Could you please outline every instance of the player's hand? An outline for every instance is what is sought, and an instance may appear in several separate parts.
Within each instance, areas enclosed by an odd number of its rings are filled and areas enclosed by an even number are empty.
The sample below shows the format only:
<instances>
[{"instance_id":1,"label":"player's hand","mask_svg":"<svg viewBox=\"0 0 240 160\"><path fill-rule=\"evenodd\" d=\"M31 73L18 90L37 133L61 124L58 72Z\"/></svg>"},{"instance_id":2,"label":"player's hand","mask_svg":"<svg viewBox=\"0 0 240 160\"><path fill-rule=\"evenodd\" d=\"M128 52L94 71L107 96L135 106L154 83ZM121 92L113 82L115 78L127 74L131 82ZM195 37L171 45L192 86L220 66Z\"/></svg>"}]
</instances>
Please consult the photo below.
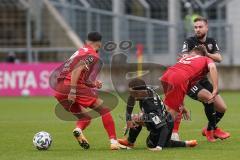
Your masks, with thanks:
<instances>
[{"instance_id":1,"label":"player's hand","mask_svg":"<svg viewBox=\"0 0 240 160\"><path fill-rule=\"evenodd\" d=\"M76 93L74 93L70 92L68 95L68 101L72 101L70 102L74 103L76 98Z\"/></svg>"},{"instance_id":2,"label":"player's hand","mask_svg":"<svg viewBox=\"0 0 240 160\"><path fill-rule=\"evenodd\" d=\"M208 56L208 52L206 46L204 46L203 44L198 46L202 47L205 51L205 56Z\"/></svg>"},{"instance_id":3,"label":"player's hand","mask_svg":"<svg viewBox=\"0 0 240 160\"><path fill-rule=\"evenodd\" d=\"M95 81L95 85L97 89L101 89L102 87L102 82L100 80L96 80L98 81Z\"/></svg>"},{"instance_id":4,"label":"player's hand","mask_svg":"<svg viewBox=\"0 0 240 160\"><path fill-rule=\"evenodd\" d=\"M131 120L129 121L127 121L127 128L135 128L134 122Z\"/></svg>"},{"instance_id":5,"label":"player's hand","mask_svg":"<svg viewBox=\"0 0 240 160\"><path fill-rule=\"evenodd\" d=\"M212 93L212 95L208 101L207 103L209 104L214 102L216 95L217 97L218 91L219 90L214 89Z\"/></svg>"}]
</instances>

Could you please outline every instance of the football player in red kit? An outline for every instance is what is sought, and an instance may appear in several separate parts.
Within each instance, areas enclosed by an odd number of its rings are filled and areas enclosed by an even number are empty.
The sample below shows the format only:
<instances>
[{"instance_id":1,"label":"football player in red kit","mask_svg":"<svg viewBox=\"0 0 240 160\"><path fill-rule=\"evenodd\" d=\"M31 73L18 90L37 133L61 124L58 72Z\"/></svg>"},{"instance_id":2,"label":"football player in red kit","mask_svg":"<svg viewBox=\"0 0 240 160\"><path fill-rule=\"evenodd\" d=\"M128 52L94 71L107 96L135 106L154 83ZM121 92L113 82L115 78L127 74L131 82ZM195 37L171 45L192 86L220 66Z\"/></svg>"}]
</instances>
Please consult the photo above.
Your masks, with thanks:
<instances>
[{"instance_id":1,"label":"football player in red kit","mask_svg":"<svg viewBox=\"0 0 240 160\"><path fill-rule=\"evenodd\" d=\"M189 89L193 86L200 80L209 73L211 79L213 84L213 91L210 96L210 97L206 103L212 103L215 97L218 93L218 75L215 63L209 58L205 56L206 52L204 46L199 46L191 50L189 54L183 57L174 65L168 68L161 78L161 82L164 90L165 97L164 101L167 106L168 110L172 115L176 119L178 113L185 110L183 102L185 96Z\"/></svg>"},{"instance_id":2,"label":"football player in red kit","mask_svg":"<svg viewBox=\"0 0 240 160\"><path fill-rule=\"evenodd\" d=\"M188 91L187 95L193 99L202 102L204 108L205 114L208 120L207 126L203 128L202 133L203 136L206 136L207 141L211 142L215 142L217 138L222 139L226 139L230 137L230 133L223 130L219 127L217 125L222 119L226 111L227 107L222 97L218 94L214 99L213 103L204 103L209 97L211 93L213 88L211 83L207 77L204 77L197 83ZM220 63L222 60L221 52L216 41L213 37L208 37L208 20L203 17L198 17L194 19L194 29L195 35L187 38L183 45L182 54L187 54L196 46L200 45L204 46L207 52L206 56L210 58L215 62ZM178 132L182 117L181 112L176 119L174 123L174 127L172 135L172 139L179 140L179 136Z\"/></svg>"},{"instance_id":3,"label":"football player in red kit","mask_svg":"<svg viewBox=\"0 0 240 160\"><path fill-rule=\"evenodd\" d=\"M78 118L78 120L76 123L76 127L73 131L73 134L76 138L82 148L88 149L90 146L87 140L83 134L83 130L90 124L91 118L88 114L78 114L84 112L88 108L92 109L100 114L102 118L102 122L107 133L110 141L110 149L115 150L121 149L123 146L117 142L116 137L115 125L109 109L108 107L103 105L103 101L98 96L95 89L100 89L102 86L102 82L96 79L97 74L101 68L99 64L100 60L99 59L98 51L101 47L101 43L102 35L97 32L90 32L87 37L86 44L71 56L64 64L61 68L58 75L57 80L55 96L56 98L66 110L70 112Z\"/></svg>"}]
</instances>

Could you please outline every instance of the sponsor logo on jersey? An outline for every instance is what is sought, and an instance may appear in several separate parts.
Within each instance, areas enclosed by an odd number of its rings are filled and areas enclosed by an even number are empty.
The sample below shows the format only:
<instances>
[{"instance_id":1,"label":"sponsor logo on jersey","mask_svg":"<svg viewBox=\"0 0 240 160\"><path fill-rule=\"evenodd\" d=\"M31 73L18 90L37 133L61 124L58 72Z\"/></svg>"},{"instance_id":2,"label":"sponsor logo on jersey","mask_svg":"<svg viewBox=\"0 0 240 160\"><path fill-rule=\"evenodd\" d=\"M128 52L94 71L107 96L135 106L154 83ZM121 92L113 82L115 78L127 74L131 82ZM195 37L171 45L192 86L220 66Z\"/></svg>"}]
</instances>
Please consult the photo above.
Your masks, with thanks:
<instances>
[{"instance_id":1,"label":"sponsor logo on jersey","mask_svg":"<svg viewBox=\"0 0 240 160\"><path fill-rule=\"evenodd\" d=\"M94 59L93 56L88 56L85 60L85 61L87 65L92 64Z\"/></svg>"},{"instance_id":2,"label":"sponsor logo on jersey","mask_svg":"<svg viewBox=\"0 0 240 160\"><path fill-rule=\"evenodd\" d=\"M216 43L216 47L217 51L220 50L217 44Z\"/></svg>"},{"instance_id":3,"label":"sponsor logo on jersey","mask_svg":"<svg viewBox=\"0 0 240 160\"><path fill-rule=\"evenodd\" d=\"M182 50L182 52L187 52L188 50L188 44L185 42L184 42Z\"/></svg>"},{"instance_id":4,"label":"sponsor logo on jersey","mask_svg":"<svg viewBox=\"0 0 240 160\"><path fill-rule=\"evenodd\" d=\"M213 49L213 44L208 44L208 49L211 50Z\"/></svg>"}]
</instances>

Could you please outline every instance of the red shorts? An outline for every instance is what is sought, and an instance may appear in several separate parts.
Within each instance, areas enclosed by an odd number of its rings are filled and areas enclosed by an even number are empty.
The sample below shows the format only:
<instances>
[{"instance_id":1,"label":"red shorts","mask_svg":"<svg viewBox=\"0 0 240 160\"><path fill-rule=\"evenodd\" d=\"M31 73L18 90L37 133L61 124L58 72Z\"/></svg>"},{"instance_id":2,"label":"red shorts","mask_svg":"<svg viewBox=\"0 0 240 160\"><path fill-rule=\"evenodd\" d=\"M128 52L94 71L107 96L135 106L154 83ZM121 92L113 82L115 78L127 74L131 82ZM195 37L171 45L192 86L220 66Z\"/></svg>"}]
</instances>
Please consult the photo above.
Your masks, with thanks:
<instances>
[{"instance_id":1,"label":"red shorts","mask_svg":"<svg viewBox=\"0 0 240 160\"><path fill-rule=\"evenodd\" d=\"M187 89L187 83L186 81L181 79L181 75L180 77L179 74L168 71L161 77L161 82L163 87L164 93L165 94L164 103L170 108L178 112L181 112L182 110L184 99Z\"/></svg>"},{"instance_id":2,"label":"red shorts","mask_svg":"<svg viewBox=\"0 0 240 160\"><path fill-rule=\"evenodd\" d=\"M70 86L68 82L66 83L62 81L58 82L55 89L55 93L54 95L55 97L64 108L69 111L75 113L77 113L81 111L81 107L87 108L90 107L90 109L94 105L98 98L96 91L94 89L90 88L85 85L78 85L77 88L77 95L74 104L70 104L68 101L68 95L70 91Z\"/></svg>"}]
</instances>

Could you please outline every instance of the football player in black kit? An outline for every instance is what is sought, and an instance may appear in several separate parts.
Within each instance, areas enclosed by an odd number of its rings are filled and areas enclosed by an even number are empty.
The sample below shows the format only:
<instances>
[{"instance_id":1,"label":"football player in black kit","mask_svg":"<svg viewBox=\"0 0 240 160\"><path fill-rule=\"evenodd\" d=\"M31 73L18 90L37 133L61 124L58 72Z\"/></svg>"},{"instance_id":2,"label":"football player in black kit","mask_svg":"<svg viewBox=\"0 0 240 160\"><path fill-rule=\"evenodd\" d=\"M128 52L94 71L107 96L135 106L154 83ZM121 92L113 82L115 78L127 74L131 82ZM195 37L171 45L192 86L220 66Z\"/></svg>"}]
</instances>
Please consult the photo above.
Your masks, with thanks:
<instances>
[{"instance_id":1,"label":"football player in black kit","mask_svg":"<svg viewBox=\"0 0 240 160\"><path fill-rule=\"evenodd\" d=\"M166 147L194 147L198 144L196 140L184 141L175 141L170 139L171 137L173 126L173 120L171 114L167 112L164 104L160 97L155 91L154 89L146 85L145 81L141 79L136 78L129 82L129 90L130 94L128 98L126 110L126 116L127 128L129 129L129 133L128 138L118 139L119 143L128 147L133 148L135 142L137 137L141 131L142 126L147 126L146 127L150 133L146 141L147 147L152 151L160 151ZM132 112L136 101L139 101L139 104L142 114L132 117Z\"/></svg>"},{"instance_id":2,"label":"football player in black kit","mask_svg":"<svg viewBox=\"0 0 240 160\"><path fill-rule=\"evenodd\" d=\"M188 94L192 99L201 101L203 104L205 109L205 113L208 119L208 123L207 127L204 127L202 131L202 135L206 137L209 142L215 142L217 138L221 139L225 139L230 137L230 133L224 131L215 125L221 120L222 116L223 117L227 107L222 98L219 94L215 97L211 97L213 89L212 85L209 81L207 77L205 77L200 81L193 87L191 89ZM219 63L223 60L218 46L215 39L211 38L207 36L208 28L208 20L203 17L197 17L194 21L194 28L195 36L187 38L183 44L182 55L183 56L193 49L195 47L200 45L205 47L208 57ZM175 120L172 138L176 140L179 139L178 131L181 119L181 115Z\"/></svg>"}]
</instances>

